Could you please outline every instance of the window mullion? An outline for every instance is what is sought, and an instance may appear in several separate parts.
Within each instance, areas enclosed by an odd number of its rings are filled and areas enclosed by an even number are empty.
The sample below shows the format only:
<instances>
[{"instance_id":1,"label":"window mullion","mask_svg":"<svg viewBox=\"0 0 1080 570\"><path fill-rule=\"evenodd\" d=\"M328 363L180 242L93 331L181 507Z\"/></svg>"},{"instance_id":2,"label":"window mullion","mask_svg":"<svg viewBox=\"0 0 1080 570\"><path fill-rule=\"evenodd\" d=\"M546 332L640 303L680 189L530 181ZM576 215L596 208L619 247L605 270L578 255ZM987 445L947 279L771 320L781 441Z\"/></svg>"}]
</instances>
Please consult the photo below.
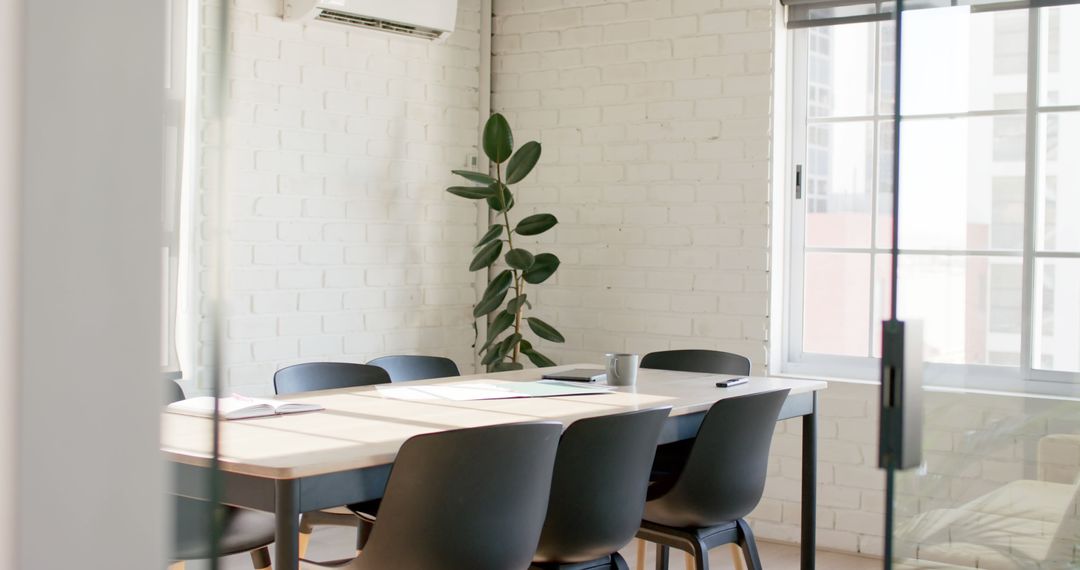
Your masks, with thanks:
<instances>
[{"instance_id":1,"label":"window mullion","mask_svg":"<svg viewBox=\"0 0 1080 570\"><path fill-rule=\"evenodd\" d=\"M1034 256L1037 227L1036 215L1038 170L1038 120L1040 61L1039 55L1040 23L1040 10L1036 8L1028 8L1027 101L1025 138L1025 188L1024 211L1024 236L1022 270L1021 351L1020 366L1021 378L1030 378L1033 365L1033 335L1039 332L1035 330L1036 312L1042 310L1034 306L1035 269L1034 264Z\"/></svg>"},{"instance_id":2,"label":"window mullion","mask_svg":"<svg viewBox=\"0 0 1080 570\"><path fill-rule=\"evenodd\" d=\"M872 124L871 165L871 186L870 247L873 252L877 247L878 201L879 190L880 134L880 124L881 103L880 90L881 82L880 23L873 26L874 32L873 84L873 106L875 119ZM875 297L874 293L876 281L876 255L872 253L869 256L869 271L870 279L867 285L869 289L868 302L869 303L867 341L867 356L872 358L874 354L875 324Z\"/></svg>"},{"instance_id":3,"label":"window mullion","mask_svg":"<svg viewBox=\"0 0 1080 570\"><path fill-rule=\"evenodd\" d=\"M786 347L785 362L797 361L801 359L803 348L805 244L805 205L806 195L804 178L804 190L802 199L795 199L794 194L788 194L790 218L789 251L789 277L786 281L787 292L786 329ZM793 103L791 109L791 127L789 172L793 172L796 164L806 164L808 60L808 31L796 30L793 37L792 82ZM783 188L783 192L790 192L791 188Z\"/></svg>"}]
</instances>

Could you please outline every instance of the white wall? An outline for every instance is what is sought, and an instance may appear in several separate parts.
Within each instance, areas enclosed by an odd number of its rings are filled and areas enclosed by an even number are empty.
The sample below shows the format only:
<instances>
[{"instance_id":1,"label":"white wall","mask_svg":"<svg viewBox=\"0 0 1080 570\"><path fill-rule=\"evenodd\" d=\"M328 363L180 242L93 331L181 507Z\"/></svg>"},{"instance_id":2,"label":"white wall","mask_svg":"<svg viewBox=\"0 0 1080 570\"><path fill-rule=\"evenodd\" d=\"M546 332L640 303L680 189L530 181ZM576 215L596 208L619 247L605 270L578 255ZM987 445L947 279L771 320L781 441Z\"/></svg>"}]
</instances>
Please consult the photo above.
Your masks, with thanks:
<instances>
[{"instance_id":1,"label":"white wall","mask_svg":"<svg viewBox=\"0 0 1080 570\"><path fill-rule=\"evenodd\" d=\"M234 3L230 23L217 22L215 1L206 2L202 69L207 80L217 73L216 58L224 51L227 58L226 189L230 211L228 261L232 305L226 324L226 387L249 393L270 393L273 372L284 365L313 360L364 361L382 355L400 353L438 354L453 358L466 371L473 365L471 306L475 299L474 277L466 270L476 236L476 205L443 192L454 181L450 169L466 167L469 156L475 156L479 115L480 0L460 0L456 31L443 44L324 23L285 23L279 16L279 0L244 0ZM203 190L214 187L219 150L211 143L203 154ZM214 40L221 25L228 25L228 44L222 47ZM213 143L220 134L209 124L203 131L203 142ZM200 366L208 365L211 352L203 345ZM202 341L208 341L208 327L203 326Z\"/></svg>"},{"instance_id":2,"label":"white wall","mask_svg":"<svg viewBox=\"0 0 1080 570\"><path fill-rule=\"evenodd\" d=\"M19 347L14 359L0 358L5 367L17 361L21 369L1 381L17 385L19 449L17 459L18 526L14 551L6 550L3 559L10 567L29 570L71 565L89 569L161 569L164 558L164 471L159 449L160 392L159 346L161 169L164 3L139 0L110 0L102 2L24 2L25 16L9 19L23 34L23 49L15 51L24 74L20 89L23 126L18 146L22 173L18 209L18 316L5 312L4 323L17 322ZM11 270L8 240L3 240L4 277ZM4 121L4 137L12 123Z\"/></svg>"},{"instance_id":3,"label":"white wall","mask_svg":"<svg viewBox=\"0 0 1080 570\"><path fill-rule=\"evenodd\" d=\"M0 552L13 553L15 546L16 495L17 435L16 429L18 416L17 384L18 372L18 319L12 317L18 314L17 278L18 274L18 205L19 183L18 171L20 128L20 108L19 91L22 85L19 65L22 58L20 29L22 6L21 0L4 0L0 5L0 124L7 126L0 130L0 313L9 316L0 320L0 379L0 437Z\"/></svg>"},{"instance_id":4,"label":"white wall","mask_svg":"<svg viewBox=\"0 0 1080 570\"><path fill-rule=\"evenodd\" d=\"M557 253L564 262L553 280L538 287L537 313L567 335L565 346L541 345L557 362L596 361L606 351L646 352L674 348L720 348L750 356L758 373L765 369L768 314L768 219L772 65L773 1L653 0L622 1L588 0L495 0L493 108L507 116L519 140L538 139L544 146L543 158L528 181L518 186L519 216L534 211L552 211L561 222L540 249Z\"/></svg>"}]
</instances>

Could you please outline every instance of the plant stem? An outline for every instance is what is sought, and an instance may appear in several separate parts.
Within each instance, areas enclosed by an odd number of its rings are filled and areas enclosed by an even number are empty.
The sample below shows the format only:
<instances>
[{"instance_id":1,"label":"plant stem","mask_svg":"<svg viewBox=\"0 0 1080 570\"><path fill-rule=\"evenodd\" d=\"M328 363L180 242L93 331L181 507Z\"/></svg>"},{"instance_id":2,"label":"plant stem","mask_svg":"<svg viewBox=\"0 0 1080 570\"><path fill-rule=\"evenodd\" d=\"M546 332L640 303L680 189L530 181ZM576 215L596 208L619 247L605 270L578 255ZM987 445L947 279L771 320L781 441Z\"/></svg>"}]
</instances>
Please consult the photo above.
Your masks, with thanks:
<instances>
[{"instance_id":1,"label":"plant stem","mask_svg":"<svg viewBox=\"0 0 1080 570\"><path fill-rule=\"evenodd\" d=\"M509 221L505 196L503 192L503 186L501 178L501 164L496 163L496 169L498 185L498 195L506 229L508 246L511 250L514 248L512 240L512 228ZM511 268L512 272L516 297L520 297L523 292L524 285L522 281L523 275L519 275L518 270ZM523 303L518 305L514 320L514 334L520 334L521 322L521 317L524 307ZM513 354L511 362L517 363L519 355L520 343L516 343L513 348Z\"/></svg>"}]
</instances>

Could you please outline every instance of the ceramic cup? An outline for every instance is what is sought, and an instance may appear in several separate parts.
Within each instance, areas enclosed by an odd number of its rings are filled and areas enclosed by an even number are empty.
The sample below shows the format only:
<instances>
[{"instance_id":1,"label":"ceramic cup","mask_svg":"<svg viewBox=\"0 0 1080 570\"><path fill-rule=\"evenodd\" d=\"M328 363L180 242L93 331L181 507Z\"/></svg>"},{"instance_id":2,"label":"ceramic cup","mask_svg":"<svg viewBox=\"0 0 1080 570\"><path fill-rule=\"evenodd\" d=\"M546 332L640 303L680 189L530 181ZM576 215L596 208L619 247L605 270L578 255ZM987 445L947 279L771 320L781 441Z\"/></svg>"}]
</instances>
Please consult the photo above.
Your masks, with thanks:
<instances>
[{"instance_id":1,"label":"ceramic cup","mask_svg":"<svg viewBox=\"0 0 1080 570\"><path fill-rule=\"evenodd\" d=\"M606 354L607 361L606 366L607 384L615 386L635 386L636 380L639 363L639 355L635 354L613 353Z\"/></svg>"}]
</instances>

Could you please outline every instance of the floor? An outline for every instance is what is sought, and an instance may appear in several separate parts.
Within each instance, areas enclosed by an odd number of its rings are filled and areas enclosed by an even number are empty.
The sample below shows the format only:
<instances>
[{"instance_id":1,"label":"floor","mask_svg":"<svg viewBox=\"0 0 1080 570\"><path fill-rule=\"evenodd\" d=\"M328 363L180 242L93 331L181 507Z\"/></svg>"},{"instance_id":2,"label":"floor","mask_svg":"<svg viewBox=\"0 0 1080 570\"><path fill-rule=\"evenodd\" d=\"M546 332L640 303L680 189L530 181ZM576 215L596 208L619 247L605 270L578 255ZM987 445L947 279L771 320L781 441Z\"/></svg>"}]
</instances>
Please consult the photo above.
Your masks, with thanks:
<instances>
[{"instance_id":1,"label":"floor","mask_svg":"<svg viewBox=\"0 0 1080 570\"><path fill-rule=\"evenodd\" d=\"M317 560L328 560L346 557L353 555L354 534L348 528L320 527L313 533L308 553L309 558ZM759 541L759 549L764 570L799 570L799 550L797 546ZM819 551L817 558L817 568L824 570L880 570L882 566L881 559ZM727 570L732 568L728 548L715 549L710 556L710 567L714 570ZM220 568L224 570L251 570L252 566L248 555L226 558ZM682 570L686 567L679 553L673 553L670 566L671 570ZM636 551L632 544L622 552L633 569ZM187 569L192 570L209 568L206 564L189 563ZM650 547L647 557L648 563L645 568L652 568L652 551Z\"/></svg>"}]
</instances>

